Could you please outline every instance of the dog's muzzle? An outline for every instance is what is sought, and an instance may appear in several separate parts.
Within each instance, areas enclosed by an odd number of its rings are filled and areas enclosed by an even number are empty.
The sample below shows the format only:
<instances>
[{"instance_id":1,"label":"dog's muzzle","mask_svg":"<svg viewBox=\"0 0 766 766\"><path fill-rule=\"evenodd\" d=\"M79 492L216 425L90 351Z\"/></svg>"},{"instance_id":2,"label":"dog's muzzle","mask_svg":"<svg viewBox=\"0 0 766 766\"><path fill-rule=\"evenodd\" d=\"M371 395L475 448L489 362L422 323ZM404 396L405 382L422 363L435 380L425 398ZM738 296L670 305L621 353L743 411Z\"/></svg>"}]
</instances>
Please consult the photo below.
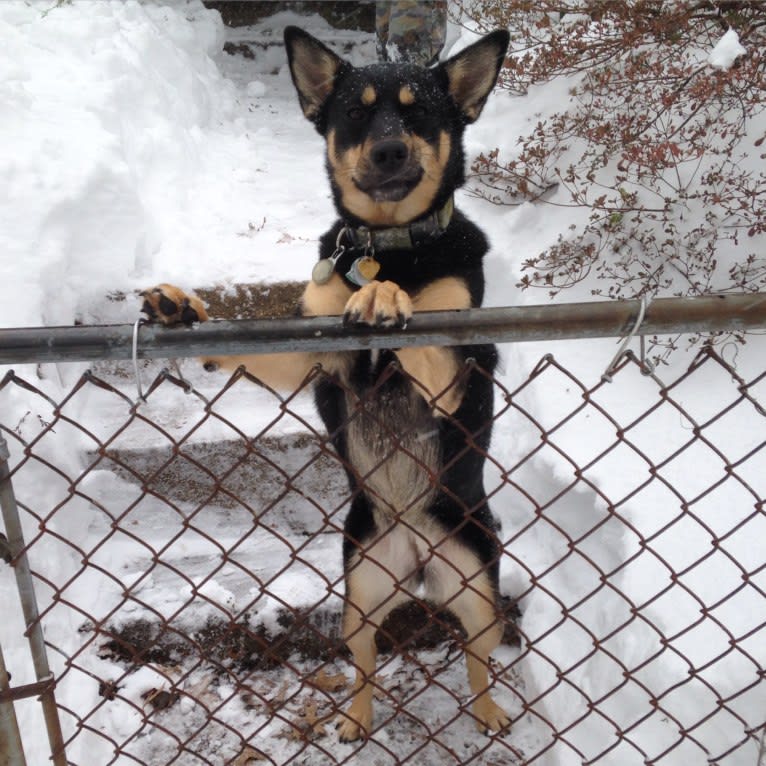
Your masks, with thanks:
<instances>
[{"instance_id":1,"label":"dog's muzzle","mask_svg":"<svg viewBox=\"0 0 766 766\"><path fill-rule=\"evenodd\" d=\"M385 139L377 142L371 147L361 175L353 181L359 189L376 201L399 201L405 198L420 181L423 175L423 169L413 156L407 144L400 139Z\"/></svg>"}]
</instances>

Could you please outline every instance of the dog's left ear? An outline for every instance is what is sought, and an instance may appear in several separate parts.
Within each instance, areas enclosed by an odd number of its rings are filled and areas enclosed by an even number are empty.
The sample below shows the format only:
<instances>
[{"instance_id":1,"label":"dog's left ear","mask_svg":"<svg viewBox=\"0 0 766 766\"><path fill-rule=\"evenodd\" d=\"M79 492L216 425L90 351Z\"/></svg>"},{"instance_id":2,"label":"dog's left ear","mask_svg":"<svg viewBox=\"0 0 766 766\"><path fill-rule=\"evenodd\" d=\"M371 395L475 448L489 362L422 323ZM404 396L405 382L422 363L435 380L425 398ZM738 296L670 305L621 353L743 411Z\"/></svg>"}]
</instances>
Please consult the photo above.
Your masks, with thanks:
<instances>
[{"instance_id":1,"label":"dog's left ear","mask_svg":"<svg viewBox=\"0 0 766 766\"><path fill-rule=\"evenodd\" d=\"M482 38L438 66L446 75L449 91L468 124L474 122L478 118L487 99L496 81L510 41L510 34L505 30L497 30Z\"/></svg>"},{"instance_id":2,"label":"dog's left ear","mask_svg":"<svg viewBox=\"0 0 766 766\"><path fill-rule=\"evenodd\" d=\"M287 26L284 31L284 36L289 65L294 84L298 92L300 104L305 116L309 119L315 121L323 105L334 89L335 79L340 70L348 64L318 40L300 28L293 26Z\"/></svg>"}]
</instances>

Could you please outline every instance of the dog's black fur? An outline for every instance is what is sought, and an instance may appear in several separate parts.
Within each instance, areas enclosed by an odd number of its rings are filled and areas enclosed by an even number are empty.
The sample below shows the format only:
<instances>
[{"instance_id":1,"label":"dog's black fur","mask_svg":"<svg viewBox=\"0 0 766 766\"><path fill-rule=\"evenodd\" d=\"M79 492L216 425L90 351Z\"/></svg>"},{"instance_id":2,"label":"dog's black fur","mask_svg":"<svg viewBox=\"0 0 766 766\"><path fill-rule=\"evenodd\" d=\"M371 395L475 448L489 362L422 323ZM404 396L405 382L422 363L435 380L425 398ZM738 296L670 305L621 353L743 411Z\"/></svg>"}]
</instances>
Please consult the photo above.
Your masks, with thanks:
<instances>
[{"instance_id":1,"label":"dog's black fur","mask_svg":"<svg viewBox=\"0 0 766 766\"><path fill-rule=\"evenodd\" d=\"M477 725L484 730L503 731L511 721L488 695L487 655L498 645L501 633L496 614L499 550L483 483L483 464L490 441L496 349L489 344L447 348L436 347L318 354L284 354L213 360L224 367L243 363L269 385L295 387L318 360L329 373L314 388L318 410L348 474L353 499L345 522L344 557L347 602L343 627L357 670L355 697L340 723L340 738L349 741L370 733L375 662L374 632L388 612L423 584L427 597L444 603L461 619L467 634L466 654ZM305 115L327 141L327 170L339 219L321 239L319 261L337 256L334 265L309 283L300 308L305 315L343 315L344 321L386 326L406 324L413 311L479 307L485 293L482 260L489 246L480 229L451 206L452 194L464 181L463 130L477 118L495 82L508 44L508 33L496 31L432 70L408 64L379 64L356 68L304 31L291 26L284 33L291 73ZM200 320L207 318L201 303L166 284L146 293L145 311L168 323L196 313ZM373 281L361 286L347 275L370 241L379 270Z\"/></svg>"}]
</instances>

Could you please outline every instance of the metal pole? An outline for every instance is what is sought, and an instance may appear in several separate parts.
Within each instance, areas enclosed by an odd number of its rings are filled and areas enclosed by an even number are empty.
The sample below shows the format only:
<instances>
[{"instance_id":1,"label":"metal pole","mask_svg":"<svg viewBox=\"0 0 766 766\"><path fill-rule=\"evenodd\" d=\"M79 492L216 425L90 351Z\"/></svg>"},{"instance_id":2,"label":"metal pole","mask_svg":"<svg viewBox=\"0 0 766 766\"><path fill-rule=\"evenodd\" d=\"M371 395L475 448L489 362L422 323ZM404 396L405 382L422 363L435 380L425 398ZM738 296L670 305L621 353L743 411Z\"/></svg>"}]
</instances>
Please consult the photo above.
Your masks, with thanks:
<instances>
[{"instance_id":1,"label":"metal pole","mask_svg":"<svg viewBox=\"0 0 766 766\"><path fill-rule=\"evenodd\" d=\"M34 584L25 547L22 528L11 480L8 460L10 455L6 441L0 432L0 506L5 526L12 566L14 570L35 671L37 680L41 682L49 682L40 695L54 766L66 766L66 758L63 739L53 687L53 678L49 666L34 588Z\"/></svg>"},{"instance_id":2,"label":"metal pole","mask_svg":"<svg viewBox=\"0 0 766 766\"><path fill-rule=\"evenodd\" d=\"M13 702L0 696L0 766L27 766ZM0 648L0 695L7 693L10 688L9 678L5 664L1 645Z\"/></svg>"},{"instance_id":3,"label":"metal pole","mask_svg":"<svg viewBox=\"0 0 766 766\"><path fill-rule=\"evenodd\" d=\"M364 326L345 327L338 316L305 318L292 317L256 320L212 321L190 328L169 329L155 324L141 326L137 347L137 358L177 358L193 356L269 353L293 351L327 351L431 345L439 346L624 336L633 328L642 303L632 300L416 313L406 329L376 329ZM133 358L133 324L121 325L0 329L0 364L86 361ZM741 332L766 328L766 292L753 294L654 299L647 309L638 335L653 335L734 331Z\"/></svg>"}]
</instances>

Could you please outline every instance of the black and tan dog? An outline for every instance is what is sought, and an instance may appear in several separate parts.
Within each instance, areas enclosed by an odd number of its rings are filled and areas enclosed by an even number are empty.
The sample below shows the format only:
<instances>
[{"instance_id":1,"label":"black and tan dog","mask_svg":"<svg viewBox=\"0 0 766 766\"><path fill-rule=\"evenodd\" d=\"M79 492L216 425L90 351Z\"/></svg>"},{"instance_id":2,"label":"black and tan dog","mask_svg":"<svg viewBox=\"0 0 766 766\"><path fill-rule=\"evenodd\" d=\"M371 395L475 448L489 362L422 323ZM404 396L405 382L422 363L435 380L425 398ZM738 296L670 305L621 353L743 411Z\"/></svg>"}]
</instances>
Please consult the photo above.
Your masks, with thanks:
<instances>
[{"instance_id":1,"label":"black and tan dog","mask_svg":"<svg viewBox=\"0 0 766 766\"><path fill-rule=\"evenodd\" d=\"M371 732L376 652L374 634L387 614L419 590L430 600L446 605L461 621L466 633L466 657L475 721L481 730L502 731L510 725L509 717L489 696L488 658L502 637L496 611L499 551L482 479L484 456L489 445L493 405L491 376L497 360L493 345L453 347L411 347L395 351L279 354L206 360L206 364L232 369L242 364L271 387L295 390L318 362L326 373L315 387L316 402L334 446L347 469L353 499L345 524L344 555L346 598L343 633L353 655L357 679L352 703L339 722L340 738L349 742ZM379 326L404 326L413 312L480 307L484 290L482 260L488 246L481 231L453 207L453 193L464 181L462 137L465 126L477 119L497 77L508 43L508 33L497 30L432 70L406 64L377 64L356 69L303 30L291 26L284 32L291 73L304 114L326 139L328 176L340 218L321 239L320 256L299 308L304 316L339 315L344 321ZM207 319L202 302L167 284L145 292L144 311L167 324Z\"/></svg>"}]
</instances>

